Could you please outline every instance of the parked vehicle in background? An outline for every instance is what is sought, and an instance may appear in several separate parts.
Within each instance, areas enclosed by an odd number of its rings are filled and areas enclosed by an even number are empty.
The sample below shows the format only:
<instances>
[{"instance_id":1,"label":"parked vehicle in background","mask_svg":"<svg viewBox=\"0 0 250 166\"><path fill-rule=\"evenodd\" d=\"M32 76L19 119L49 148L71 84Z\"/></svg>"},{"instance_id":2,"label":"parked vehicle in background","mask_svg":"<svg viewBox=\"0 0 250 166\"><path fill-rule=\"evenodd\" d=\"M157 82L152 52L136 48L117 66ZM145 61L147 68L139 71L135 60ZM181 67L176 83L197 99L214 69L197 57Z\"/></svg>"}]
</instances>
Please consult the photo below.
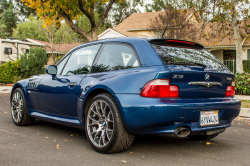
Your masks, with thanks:
<instances>
[{"instance_id":1,"label":"parked vehicle in background","mask_svg":"<svg viewBox=\"0 0 250 166\"><path fill-rule=\"evenodd\" d=\"M110 153L123 151L130 147L134 138L134 134L151 134L158 133L175 134L180 137L186 137L196 140L212 139L229 127L233 119L238 116L240 109L240 101L234 97L234 76L223 64L201 45L191 42L179 40L162 39L117 38L96 41L79 46L69 52L57 65L48 66L46 75L37 75L25 80L20 81L13 86L11 97L11 112L14 123L19 126L33 124L36 118L84 129L90 143L95 150L102 153Z\"/></svg>"}]
</instances>

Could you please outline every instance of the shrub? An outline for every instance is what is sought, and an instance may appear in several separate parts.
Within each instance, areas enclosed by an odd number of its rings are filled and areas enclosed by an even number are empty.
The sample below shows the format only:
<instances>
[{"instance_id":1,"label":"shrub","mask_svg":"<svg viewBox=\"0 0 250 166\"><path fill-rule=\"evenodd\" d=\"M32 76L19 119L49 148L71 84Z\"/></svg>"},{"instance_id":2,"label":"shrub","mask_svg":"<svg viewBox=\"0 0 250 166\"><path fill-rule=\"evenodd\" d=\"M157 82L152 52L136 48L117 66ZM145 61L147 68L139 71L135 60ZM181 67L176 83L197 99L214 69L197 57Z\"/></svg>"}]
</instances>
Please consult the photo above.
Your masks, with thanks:
<instances>
[{"instance_id":1,"label":"shrub","mask_svg":"<svg viewBox=\"0 0 250 166\"><path fill-rule=\"evenodd\" d=\"M250 73L250 60L243 60L243 71L246 72Z\"/></svg>"},{"instance_id":2,"label":"shrub","mask_svg":"<svg viewBox=\"0 0 250 166\"><path fill-rule=\"evenodd\" d=\"M246 73L239 73L235 74L235 90L236 94L243 95L250 95L250 74L245 72Z\"/></svg>"},{"instance_id":3,"label":"shrub","mask_svg":"<svg viewBox=\"0 0 250 166\"><path fill-rule=\"evenodd\" d=\"M36 48L30 48L30 49L29 53L24 53L21 57L20 63L21 69L21 76L24 78L28 78L32 76L32 75L43 74L44 74L46 70L45 69L44 67L47 63L47 58L48 60L46 53L43 49L39 47L34 47Z\"/></svg>"},{"instance_id":4,"label":"shrub","mask_svg":"<svg viewBox=\"0 0 250 166\"><path fill-rule=\"evenodd\" d=\"M16 76L20 76L20 60L18 60L14 62L11 61L4 64L0 66L0 83L11 83L13 82L13 78Z\"/></svg>"}]
</instances>

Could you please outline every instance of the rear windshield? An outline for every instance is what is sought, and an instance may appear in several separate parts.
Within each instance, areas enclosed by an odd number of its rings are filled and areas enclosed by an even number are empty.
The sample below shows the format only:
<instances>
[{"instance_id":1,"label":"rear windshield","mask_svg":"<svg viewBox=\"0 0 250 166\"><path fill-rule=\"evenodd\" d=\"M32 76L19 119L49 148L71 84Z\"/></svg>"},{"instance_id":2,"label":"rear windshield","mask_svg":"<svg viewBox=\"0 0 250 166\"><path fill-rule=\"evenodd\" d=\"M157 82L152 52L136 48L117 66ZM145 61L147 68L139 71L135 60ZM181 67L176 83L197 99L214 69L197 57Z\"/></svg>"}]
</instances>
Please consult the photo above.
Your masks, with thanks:
<instances>
[{"instance_id":1,"label":"rear windshield","mask_svg":"<svg viewBox=\"0 0 250 166\"><path fill-rule=\"evenodd\" d=\"M197 49L181 47L174 47L159 45L155 45L151 44L166 65L179 65L184 64L182 65L188 64L186 65L192 66L192 62L194 66L200 66L204 68L205 69L210 69L223 70L227 69L218 59L214 57L215 56L205 49Z\"/></svg>"}]
</instances>

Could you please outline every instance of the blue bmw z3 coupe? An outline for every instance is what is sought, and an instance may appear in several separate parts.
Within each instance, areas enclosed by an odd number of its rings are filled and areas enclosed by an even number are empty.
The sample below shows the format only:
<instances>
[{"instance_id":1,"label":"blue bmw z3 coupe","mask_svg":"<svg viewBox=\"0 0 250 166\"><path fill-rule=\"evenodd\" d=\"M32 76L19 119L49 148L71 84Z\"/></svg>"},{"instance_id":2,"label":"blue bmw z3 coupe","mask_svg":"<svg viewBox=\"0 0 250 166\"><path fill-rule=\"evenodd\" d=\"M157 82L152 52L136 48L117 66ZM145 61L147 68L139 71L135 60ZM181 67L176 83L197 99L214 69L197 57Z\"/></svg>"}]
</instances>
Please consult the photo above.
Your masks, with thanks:
<instances>
[{"instance_id":1,"label":"blue bmw z3 coupe","mask_svg":"<svg viewBox=\"0 0 250 166\"><path fill-rule=\"evenodd\" d=\"M193 42L179 40L154 38L147 39L139 38L118 38L95 41L81 45L73 49L68 53L55 65L47 66L47 74L34 76L16 83L13 87L11 95L11 113L14 124L20 126L34 124L35 118L84 129L91 146L97 151L103 153L110 153L123 151L129 148L133 141L135 134L152 134L157 133L174 134L180 137L187 137L194 140L201 140L212 139L229 127L233 119L238 116L241 104L239 100L234 97L235 91L234 75L213 55L201 45Z\"/></svg>"}]
</instances>

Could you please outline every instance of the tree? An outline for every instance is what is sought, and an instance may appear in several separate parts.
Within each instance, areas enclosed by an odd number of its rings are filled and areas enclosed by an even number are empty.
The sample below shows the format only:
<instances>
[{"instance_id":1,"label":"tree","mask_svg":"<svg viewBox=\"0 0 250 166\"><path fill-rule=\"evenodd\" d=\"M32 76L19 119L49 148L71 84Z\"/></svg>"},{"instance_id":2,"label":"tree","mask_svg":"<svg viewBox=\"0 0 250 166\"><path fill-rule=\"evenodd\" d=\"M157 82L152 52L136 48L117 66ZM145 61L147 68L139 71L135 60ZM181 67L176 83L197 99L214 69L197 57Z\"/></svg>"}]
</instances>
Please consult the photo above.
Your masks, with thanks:
<instances>
[{"instance_id":1,"label":"tree","mask_svg":"<svg viewBox=\"0 0 250 166\"><path fill-rule=\"evenodd\" d=\"M0 3L0 14L1 14L0 19L0 38L7 38L12 36L13 30L16 26L18 19L13 11L14 6L13 5L11 1L6 1L6 0ZM2 15L1 13L2 12Z\"/></svg>"},{"instance_id":2,"label":"tree","mask_svg":"<svg viewBox=\"0 0 250 166\"><path fill-rule=\"evenodd\" d=\"M34 9L36 9L38 17L45 19L45 24L47 25L51 25L53 21L57 24L60 24L62 19L64 19L73 31L79 34L88 41L97 40L98 33L98 29L104 21L116 0L84 0L72 1L56 0L58 1L50 0L43 1L37 0L21 0L25 3L24 4ZM82 15L83 14L89 19L90 23L90 34L75 24L75 20L79 19ZM98 12L99 20L97 21L95 20L94 13L95 11L99 11ZM98 10L97 9L98 6Z\"/></svg>"},{"instance_id":3,"label":"tree","mask_svg":"<svg viewBox=\"0 0 250 166\"><path fill-rule=\"evenodd\" d=\"M37 47L33 47L35 48L30 48L30 49L29 53L25 53L21 56L20 63L21 72L22 78L28 78L34 75L39 74L44 74L45 72L44 64L45 66L47 63L47 55L43 48Z\"/></svg>"},{"instance_id":4,"label":"tree","mask_svg":"<svg viewBox=\"0 0 250 166\"><path fill-rule=\"evenodd\" d=\"M23 22L27 21L27 20L31 14L34 16L36 15L35 11L36 10L24 5L24 3L22 3L22 0L14 0L14 5L15 3L14 8L15 12L19 17L20 21Z\"/></svg>"},{"instance_id":5,"label":"tree","mask_svg":"<svg viewBox=\"0 0 250 166\"><path fill-rule=\"evenodd\" d=\"M170 5L176 9L187 9L192 8L196 10L195 15L197 12L199 17L203 23L196 26L199 31L200 36L196 35L197 38L203 38L209 41L213 40L214 45L220 41L226 38L230 38L231 35L235 37L231 40L235 40L237 58L236 59L236 71L239 73L243 72L242 57L242 46L243 42L250 39L250 22L249 24L250 14L249 8L250 6L248 0L189 0L174 0L170 1L169 0L167 5Z\"/></svg>"},{"instance_id":6,"label":"tree","mask_svg":"<svg viewBox=\"0 0 250 166\"><path fill-rule=\"evenodd\" d=\"M17 24L17 28L14 30L13 37L18 38L20 40L30 38L30 39L34 39L44 41L48 41L46 37L45 36L44 32L42 28L43 21L39 19L38 20L32 15L30 15L27 20L26 22L21 23Z\"/></svg>"},{"instance_id":7,"label":"tree","mask_svg":"<svg viewBox=\"0 0 250 166\"><path fill-rule=\"evenodd\" d=\"M115 4L113 8L111 9L110 14L111 12L110 17L113 17L108 19L110 20L112 26L115 26L122 22L125 18L129 17L130 15L135 13L139 13L141 11L137 8L140 6L142 7L144 2L143 0L123 0L122 3Z\"/></svg>"},{"instance_id":8,"label":"tree","mask_svg":"<svg viewBox=\"0 0 250 166\"><path fill-rule=\"evenodd\" d=\"M191 40L195 40L195 36L196 30L195 26L186 18L193 12L190 10L176 10L171 7L165 9L165 11L161 13L156 17L152 20L149 26L152 31L154 32L156 38L157 37L164 37L174 39Z\"/></svg>"}]
</instances>

